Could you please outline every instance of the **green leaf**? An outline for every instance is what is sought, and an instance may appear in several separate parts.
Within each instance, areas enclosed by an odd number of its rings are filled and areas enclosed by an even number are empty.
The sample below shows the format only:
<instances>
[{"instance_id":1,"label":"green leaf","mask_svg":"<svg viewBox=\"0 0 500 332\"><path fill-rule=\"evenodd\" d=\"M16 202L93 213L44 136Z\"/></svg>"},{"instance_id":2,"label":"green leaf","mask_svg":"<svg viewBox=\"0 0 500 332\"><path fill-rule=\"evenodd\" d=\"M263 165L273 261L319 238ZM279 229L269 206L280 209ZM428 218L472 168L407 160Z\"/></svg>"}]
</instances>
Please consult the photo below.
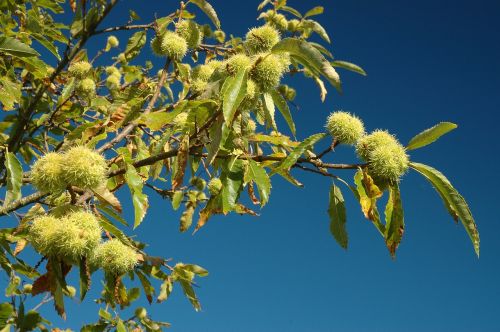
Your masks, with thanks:
<instances>
[{"instance_id":1,"label":"green leaf","mask_svg":"<svg viewBox=\"0 0 500 332\"><path fill-rule=\"evenodd\" d=\"M169 277L167 277L163 282L161 286L160 287L160 292L157 298L157 302L162 302L166 300L167 300L173 289L173 283L171 278Z\"/></svg>"},{"instance_id":2,"label":"green leaf","mask_svg":"<svg viewBox=\"0 0 500 332\"><path fill-rule=\"evenodd\" d=\"M314 71L320 73L339 91L341 91L341 84L339 75L328 61L324 57L319 50L318 50L312 45L306 41L295 38L285 38L275 45L272 50L273 53L288 52L296 57L301 64Z\"/></svg>"},{"instance_id":3,"label":"green leaf","mask_svg":"<svg viewBox=\"0 0 500 332\"><path fill-rule=\"evenodd\" d=\"M413 137L410 141L407 146L407 150L412 150L423 147L432 143L445 134L457 128L456 124L449 122L442 122L438 124L428 129L427 129Z\"/></svg>"},{"instance_id":4,"label":"green leaf","mask_svg":"<svg viewBox=\"0 0 500 332\"><path fill-rule=\"evenodd\" d=\"M342 194L339 187L338 187L333 183L330 189L329 198L329 204L328 213L330 217L330 231L338 243L342 248L347 249L348 243L348 235L346 229L346 212L343 195Z\"/></svg>"},{"instance_id":5,"label":"green leaf","mask_svg":"<svg viewBox=\"0 0 500 332\"><path fill-rule=\"evenodd\" d=\"M7 189L4 203L4 207L13 201L21 198L21 190L23 173L21 164L16 157L14 153L8 152L7 151L5 159L5 167L7 171Z\"/></svg>"},{"instance_id":6,"label":"green leaf","mask_svg":"<svg viewBox=\"0 0 500 332\"><path fill-rule=\"evenodd\" d=\"M367 75L365 71L359 66L355 64L346 61L336 60L331 63L333 67L336 67L345 69L350 71L355 72L364 76L366 76Z\"/></svg>"},{"instance_id":7,"label":"green leaf","mask_svg":"<svg viewBox=\"0 0 500 332\"><path fill-rule=\"evenodd\" d=\"M394 258L396 250L398 247L404 233L404 214L400 194L399 185L396 183L390 186L389 193L389 198L386 207L385 212L386 224L385 235L384 235L387 247L392 257Z\"/></svg>"},{"instance_id":8,"label":"green leaf","mask_svg":"<svg viewBox=\"0 0 500 332\"><path fill-rule=\"evenodd\" d=\"M263 206L268 202L271 189L271 183L268 175L264 168L259 165L256 161L250 159L249 164L248 173L250 177L257 185L259 193L261 206Z\"/></svg>"},{"instance_id":9,"label":"green leaf","mask_svg":"<svg viewBox=\"0 0 500 332\"><path fill-rule=\"evenodd\" d=\"M271 91L272 98L274 102L278 109L285 119L291 131L294 136L296 135L296 131L295 124L292 117L289 107L286 101L280 93L275 90Z\"/></svg>"},{"instance_id":10,"label":"green leaf","mask_svg":"<svg viewBox=\"0 0 500 332\"><path fill-rule=\"evenodd\" d=\"M259 11L263 9L267 4L271 3L272 0L263 0L258 6L257 8Z\"/></svg>"},{"instance_id":11,"label":"green leaf","mask_svg":"<svg viewBox=\"0 0 500 332\"><path fill-rule=\"evenodd\" d=\"M14 56L20 57L24 57L39 56L40 54L29 46L14 38L4 36L0 36L0 51Z\"/></svg>"},{"instance_id":12,"label":"green leaf","mask_svg":"<svg viewBox=\"0 0 500 332\"><path fill-rule=\"evenodd\" d=\"M246 69L242 69L233 77L231 76L227 78L222 88L223 94L223 112L226 125L230 126L234 117L235 112L244 98L246 94L247 84L247 76L248 74Z\"/></svg>"},{"instance_id":13,"label":"green leaf","mask_svg":"<svg viewBox=\"0 0 500 332\"><path fill-rule=\"evenodd\" d=\"M116 326L116 331L119 332L126 332L128 331L124 323L121 319L118 319Z\"/></svg>"},{"instance_id":14,"label":"green leaf","mask_svg":"<svg viewBox=\"0 0 500 332\"><path fill-rule=\"evenodd\" d=\"M427 179L437 191L441 197L452 217L456 220L460 219L473 244L476 253L479 258L480 250L480 242L478 230L470 210L465 200L442 173L430 166L421 163L411 162L410 167L417 171Z\"/></svg>"},{"instance_id":15,"label":"green leaf","mask_svg":"<svg viewBox=\"0 0 500 332\"><path fill-rule=\"evenodd\" d=\"M0 303L0 328L4 328L8 319L11 317L14 312L14 310L13 306L9 303L5 303L7 302L3 303ZM10 330L11 329L7 330L10 331Z\"/></svg>"},{"instance_id":16,"label":"green leaf","mask_svg":"<svg viewBox=\"0 0 500 332\"><path fill-rule=\"evenodd\" d=\"M34 33L33 35L32 33L33 38L34 38L42 45L48 50L49 50L60 62L61 58L58 52L58 48L57 48L56 44L50 41L41 34Z\"/></svg>"},{"instance_id":17,"label":"green leaf","mask_svg":"<svg viewBox=\"0 0 500 332\"><path fill-rule=\"evenodd\" d=\"M152 303L152 299L154 294L154 288L149 280L143 272L139 270L136 270L136 273L140 281L145 293L147 299L150 304Z\"/></svg>"},{"instance_id":18,"label":"green leaf","mask_svg":"<svg viewBox=\"0 0 500 332\"><path fill-rule=\"evenodd\" d=\"M303 153L313 145L317 143L320 140L324 138L327 134L323 133L319 133L310 136L302 142L295 148L292 151L287 157L280 162L278 164L272 171L271 174L280 173L288 171L297 161Z\"/></svg>"},{"instance_id":19,"label":"green leaf","mask_svg":"<svg viewBox=\"0 0 500 332\"><path fill-rule=\"evenodd\" d=\"M324 40L328 43L331 43L330 37L329 37L327 32L323 26L319 23L313 20L304 20L305 24L308 26L315 32Z\"/></svg>"},{"instance_id":20,"label":"green leaf","mask_svg":"<svg viewBox=\"0 0 500 332\"><path fill-rule=\"evenodd\" d=\"M275 120L275 107L274 102L272 97L269 93L265 93L261 95L263 96L262 97L266 121L268 126L270 125L273 129L277 131L277 126Z\"/></svg>"},{"instance_id":21,"label":"green leaf","mask_svg":"<svg viewBox=\"0 0 500 332\"><path fill-rule=\"evenodd\" d=\"M125 51L125 55L127 60L130 60L134 58L138 55L145 44L147 39L145 31L138 31L131 36L127 43L127 45Z\"/></svg>"},{"instance_id":22,"label":"green leaf","mask_svg":"<svg viewBox=\"0 0 500 332\"><path fill-rule=\"evenodd\" d=\"M179 208L182 201L184 197L184 192L179 190L178 190L174 192L172 199L172 206L174 210L177 210Z\"/></svg>"},{"instance_id":23,"label":"green leaf","mask_svg":"<svg viewBox=\"0 0 500 332\"><path fill-rule=\"evenodd\" d=\"M80 295L80 301L84 300L85 296L88 291L90 287L90 269L87 263L87 262L86 258L82 258L80 261L79 268L79 273Z\"/></svg>"},{"instance_id":24,"label":"green leaf","mask_svg":"<svg viewBox=\"0 0 500 332\"><path fill-rule=\"evenodd\" d=\"M229 161L229 165L224 170L221 176L221 180L223 184L223 187L221 192L223 213L226 214L234 208L241 192L243 183L243 179L244 175L242 161L238 159L233 162Z\"/></svg>"},{"instance_id":25,"label":"green leaf","mask_svg":"<svg viewBox=\"0 0 500 332\"><path fill-rule=\"evenodd\" d=\"M324 12L324 8L321 6L316 6L305 13L304 18L316 15L322 14Z\"/></svg>"},{"instance_id":26,"label":"green leaf","mask_svg":"<svg viewBox=\"0 0 500 332\"><path fill-rule=\"evenodd\" d=\"M37 328L38 324L42 322L42 318L38 312L34 311L28 311L24 316L21 322L19 322L18 327L20 331L31 331Z\"/></svg>"},{"instance_id":27,"label":"green leaf","mask_svg":"<svg viewBox=\"0 0 500 332\"><path fill-rule=\"evenodd\" d=\"M55 259L49 259L48 265L50 263L52 273L50 274L52 277L50 281L51 285L51 291L54 301L55 308L58 313L64 320L66 316L65 311L63 290L66 286L63 275L61 266L61 262Z\"/></svg>"},{"instance_id":28,"label":"green leaf","mask_svg":"<svg viewBox=\"0 0 500 332\"><path fill-rule=\"evenodd\" d=\"M302 14L301 16L300 12L293 8L288 6L282 6L280 9L289 13L290 13L295 16L299 18L302 18Z\"/></svg>"},{"instance_id":29,"label":"green leaf","mask_svg":"<svg viewBox=\"0 0 500 332\"><path fill-rule=\"evenodd\" d=\"M190 2L198 6L209 18L216 27L218 29L220 29L221 25L216 12L212 5L210 4L205 0L190 0Z\"/></svg>"}]
</instances>

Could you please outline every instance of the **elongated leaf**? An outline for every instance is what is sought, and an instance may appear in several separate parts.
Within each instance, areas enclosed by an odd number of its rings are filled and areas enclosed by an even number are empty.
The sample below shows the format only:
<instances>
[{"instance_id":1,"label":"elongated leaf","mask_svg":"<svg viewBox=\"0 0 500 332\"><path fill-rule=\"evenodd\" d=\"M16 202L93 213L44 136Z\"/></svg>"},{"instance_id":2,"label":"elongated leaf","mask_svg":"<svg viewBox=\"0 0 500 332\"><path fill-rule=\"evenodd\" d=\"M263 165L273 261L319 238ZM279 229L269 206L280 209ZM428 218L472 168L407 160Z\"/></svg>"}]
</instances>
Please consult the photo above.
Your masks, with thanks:
<instances>
[{"instance_id":1,"label":"elongated leaf","mask_svg":"<svg viewBox=\"0 0 500 332\"><path fill-rule=\"evenodd\" d=\"M258 6L258 8L257 8L259 11L263 9L267 4L271 3L272 0L263 0Z\"/></svg>"},{"instance_id":2,"label":"elongated leaf","mask_svg":"<svg viewBox=\"0 0 500 332\"><path fill-rule=\"evenodd\" d=\"M331 43L330 37L324 27L319 23L313 20L305 20L306 25L310 26L313 31L317 33L320 37L328 43Z\"/></svg>"},{"instance_id":3,"label":"elongated leaf","mask_svg":"<svg viewBox=\"0 0 500 332\"><path fill-rule=\"evenodd\" d=\"M167 277L164 281L160 287L160 291L158 296L157 298L157 302L162 302L168 299L169 296L173 289L173 283L171 278L169 277Z\"/></svg>"},{"instance_id":4,"label":"elongated leaf","mask_svg":"<svg viewBox=\"0 0 500 332\"><path fill-rule=\"evenodd\" d=\"M452 185L446 177L442 173L428 165L412 162L409 166L424 176L433 186L442 198L450 213L455 220L458 218L462 223L472 242L476 253L479 258L480 250L480 239L476 224L469 208L465 200Z\"/></svg>"},{"instance_id":5,"label":"elongated leaf","mask_svg":"<svg viewBox=\"0 0 500 332\"><path fill-rule=\"evenodd\" d=\"M320 140L324 138L327 135L324 133L319 133L310 136L302 142L283 160L276 166L271 173L272 174L286 172L293 166L304 152L310 147L315 144Z\"/></svg>"},{"instance_id":6,"label":"elongated leaf","mask_svg":"<svg viewBox=\"0 0 500 332\"><path fill-rule=\"evenodd\" d=\"M342 194L339 187L338 187L333 183L330 190L329 197L329 204L328 213L330 217L330 231L338 243L342 248L347 249L348 243L348 236L346 228L346 212L343 195Z\"/></svg>"},{"instance_id":7,"label":"elongated leaf","mask_svg":"<svg viewBox=\"0 0 500 332\"><path fill-rule=\"evenodd\" d=\"M242 188L244 175L242 161L238 159L231 163L230 161L228 166L223 172L221 178L223 185L221 193L223 213L226 214L233 210L240 195Z\"/></svg>"},{"instance_id":8,"label":"elongated leaf","mask_svg":"<svg viewBox=\"0 0 500 332\"><path fill-rule=\"evenodd\" d=\"M274 46L272 50L273 53L288 52L297 57L300 63L309 68L322 74L337 90L341 91L341 86L340 77L333 67L315 47L309 43L303 40L295 38L285 38Z\"/></svg>"},{"instance_id":9,"label":"elongated leaf","mask_svg":"<svg viewBox=\"0 0 500 332\"><path fill-rule=\"evenodd\" d=\"M138 31L131 36L127 43L127 45L124 53L125 55L127 60L130 60L134 58L138 55L145 44L147 39L145 31Z\"/></svg>"},{"instance_id":10,"label":"elongated leaf","mask_svg":"<svg viewBox=\"0 0 500 332\"><path fill-rule=\"evenodd\" d=\"M199 7L209 18L216 27L218 29L220 29L221 25L216 12L212 5L210 4L205 0L190 0L191 3L193 3Z\"/></svg>"},{"instance_id":11,"label":"elongated leaf","mask_svg":"<svg viewBox=\"0 0 500 332\"><path fill-rule=\"evenodd\" d=\"M257 185L259 193L261 206L264 206L268 202L271 188L271 183L268 175L264 168L259 165L258 163L253 160L249 160L249 166L248 173L251 178Z\"/></svg>"},{"instance_id":12,"label":"elongated leaf","mask_svg":"<svg viewBox=\"0 0 500 332\"><path fill-rule=\"evenodd\" d=\"M126 168L125 179L128 185L132 198L134 209L134 228L138 227L142 221L146 214L146 212L149 206L148 201L148 197L142 192L143 188L143 183L142 179L133 165L127 164ZM126 161L129 158L125 157ZM120 151L124 151L124 149Z\"/></svg>"},{"instance_id":13,"label":"elongated leaf","mask_svg":"<svg viewBox=\"0 0 500 332\"><path fill-rule=\"evenodd\" d=\"M295 16L299 18L303 17L302 16L300 13L300 12L293 8L288 6L282 6L280 9L289 13L290 13Z\"/></svg>"},{"instance_id":14,"label":"elongated leaf","mask_svg":"<svg viewBox=\"0 0 500 332\"><path fill-rule=\"evenodd\" d=\"M273 90L272 92L271 90L271 95L275 104L287 123L291 131L294 136L296 135L296 131L295 124L292 117L289 107L286 101L280 93L275 90Z\"/></svg>"},{"instance_id":15,"label":"elongated leaf","mask_svg":"<svg viewBox=\"0 0 500 332\"><path fill-rule=\"evenodd\" d=\"M262 95L263 107L266 120L267 126L271 126L274 130L277 130L277 128L275 120L275 107L274 102L271 95L269 93L265 93Z\"/></svg>"},{"instance_id":16,"label":"elongated leaf","mask_svg":"<svg viewBox=\"0 0 500 332\"><path fill-rule=\"evenodd\" d=\"M29 46L14 38L4 36L0 36L0 52L6 53L14 56L21 57L26 57L39 56L40 54Z\"/></svg>"},{"instance_id":17,"label":"elongated leaf","mask_svg":"<svg viewBox=\"0 0 500 332\"><path fill-rule=\"evenodd\" d=\"M17 158L14 153L8 152L7 151L5 159L5 167L7 171L7 190L4 203L4 207L13 201L21 198L22 174L22 168L21 164Z\"/></svg>"},{"instance_id":18,"label":"elongated leaf","mask_svg":"<svg viewBox=\"0 0 500 332\"><path fill-rule=\"evenodd\" d=\"M355 64L346 61L336 60L331 63L333 67L336 67L345 69L362 75L365 76L367 75L365 71L359 66Z\"/></svg>"},{"instance_id":19,"label":"elongated leaf","mask_svg":"<svg viewBox=\"0 0 500 332\"><path fill-rule=\"evenodd\" d=\"M152 302L153 297L154 293L154 288L151 283L147 277L142 271L138 270L136 270L136 274L138 277L144 290L144 292L149 303L151 304Z\"/></svg>"},{"instance_id":20,"label":"elongated leaf","mask_svg":"<svg viewBox=\"0 0 500 332\"><path fill-rule=\"evenodd\" d=\"M246 69L242 69L233 77L228 77L226 80L222 89L223 93L223 112L226 125L230 126L234 117L235 112L244 98L246 94L247 84L247 76L248 74Z\"/></svg>"},{"instance_id":21,"label":"elongated leaf","mask_svg":"<svg viewBox=\"0 0 500 332\"><path fill-rule=\"evenodd\" d=\"M322 14L324 12L324 8L321 6L317 6L315 7L305 13L304 18L316 15Z\"/></svg>"},{"instance_id":22,"label":"elongated leaf","mask_svg":"<svg viewBox=\"0 0 500 332\"><path fill-rule=\"evenodd\" d=\"M394 258L396 250L398 247L404 233L404 214L401 200L399 187L397 183L391 185L389 191L389 198L386 206L385 213L386 222L385 237L386 244L392 257Z\"/></svg>"},{"instance_id":23,"label":"elongated leaf","mask_svg":"<svg viewBox=\"0 0 500 332\"><path fill-rule=\"evenodd\" d=\"M80 289L80 299L82 302L84 298L90 287L90 269L87 263L87 262L86 258L82 258L80 261L79 269L79 273L80 279L79 277Z\"/></svg>"},{"instance_id":24,"label":"elongated leaf","mask_svg":"<svg viewBox=\"0 0 500 332\"><path fill-rule=\"evenodd\" d=\"M438 139L445 134L457 128L456 124L449 122L442 122L438 124L428 129L427 129L413 137L410 141L407 146L407 150L412 150L423 147L432 143Z\"/></svg>"},{"instance_id":25,"label":"elongated leaf","mask_svg":"<svg viewBox=\"0 0 500 332\"><path fill-rule=\"evenodd\" d=\"M189 155L189 134L185 134L179 146L179 151L177 155L177 165L175 173L172 178L172 189L174 190L182 184L184 177L187 163Z\"/></svg>"}]
</instances>

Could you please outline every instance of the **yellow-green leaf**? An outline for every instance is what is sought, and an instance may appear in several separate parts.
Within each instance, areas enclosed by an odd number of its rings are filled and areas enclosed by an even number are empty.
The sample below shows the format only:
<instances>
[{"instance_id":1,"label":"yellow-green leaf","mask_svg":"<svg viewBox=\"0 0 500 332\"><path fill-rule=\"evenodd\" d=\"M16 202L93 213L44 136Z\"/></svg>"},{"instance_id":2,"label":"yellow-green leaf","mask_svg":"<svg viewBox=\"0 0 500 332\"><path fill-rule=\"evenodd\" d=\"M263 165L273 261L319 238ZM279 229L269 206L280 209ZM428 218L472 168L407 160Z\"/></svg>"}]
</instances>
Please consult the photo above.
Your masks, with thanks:
<instances>
[{"instance_id":1,"label":"yellow-green leaf","mask_svg":"<svg viewBox=\"0 0 500 332\"><path fill-rule=\"evenodd\" d=\"M430 166L421 163L411 162L410 167L417 171L429 181L439 194L446 206L448 210L454 219L460 219L473 244L476 253L479 258L480 250L480 241L479 234L477 227L470 210L465 200L442 173Z\"/></svg>"},{"instance_id":2,"label":"yellow-green leaf","mask_svg":"<svg viewBox=\"0 0 500 332\"><path fill-rule=\"evenodd\" d=\"M413 137L410 141L407 146L407 150L412 150L423 147L432 143L438 139L443 135L457 128L456 124L449 122L442 122L438 124L428 129L427 129Z\"/></svg>"},{"instance_id":3,"label":"yellow-green leaf","mask_svg":"<svg viewBox=\"0 0 500 332\"><path fill-rule=\"evenodd\" d=\"M342 248L347 249L348 243L348 236L346 228L346 212L343 195L342 194L339 187L338 187L333 183L330 189L329 198L329 204L328 213L330 217L330 231L338 243Z\"/></svg>"}]
</instances>

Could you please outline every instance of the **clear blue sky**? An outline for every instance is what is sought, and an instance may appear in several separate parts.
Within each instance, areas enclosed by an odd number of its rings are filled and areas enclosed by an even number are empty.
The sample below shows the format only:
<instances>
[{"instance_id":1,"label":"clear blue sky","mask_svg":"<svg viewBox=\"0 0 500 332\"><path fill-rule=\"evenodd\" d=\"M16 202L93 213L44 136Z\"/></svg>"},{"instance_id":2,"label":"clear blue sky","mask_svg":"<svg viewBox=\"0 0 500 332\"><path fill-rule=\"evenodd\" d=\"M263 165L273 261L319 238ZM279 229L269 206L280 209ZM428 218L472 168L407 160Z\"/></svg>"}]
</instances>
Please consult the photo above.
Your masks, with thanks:
<instances>
[{"instance_id":1,"label":"clear blue sky","mask_svg":"<svg viewBox=\"0 0 500 332\"><path fill-rule=\"evenodd\" d=\"M493 0L460 1L410 0L289 1L290 5L304 11L316 5L325 5L325 14L318 19L332 35L332 50L338 59L353 61L367 70L367 78L343 71L344 95L337 95L332 88L325 103L320 103L315 83L300 78L292 79L298 90L297 103L302 106L294 115L301 138L320 131L329 112L338 109L351 111L363 118L368 129L387 128L405 143L415 134L441 121L455 121L459 128L432 145L411 154L413 160L431 165L444 172L469 203L481 234L481 258L477 259L463 227L455 224L430 185L417 174L411 173L404 177L401 186L406 218L406 233L395 260L391 260L382 240L373 226L364 219L355 200L345 191L348 213L349 250L343 251L329 234L327 210L329 179L299 172L294 173L306 186L301 190L275 177L270 202L261 212L260 219L234 215L214 218L195 236L178 233L178 214L171 211L170 203L152 195L148 217L136 232L139 238L150 243L149 253L201 265L210 271L210 277L199 280L203 311L196 314L178 288L166 303L148 308L153 317L171 322L175 331L466 331L500 331L500 267L498 262L500 227L497 193L500 183L496 174L499 162L498 123L500 76L500 2ZM212 0L226 31L240 36L255 24L257 1ZM131 5L147 23L158 13L158 18L169 12L174 1L123 1L104 26L124 24ZM82 322L98 320L94 304L68 303L68 320L64 323L49 314L60 327L80 328ZM334 161L354 161L355 157L348 148L340 148ZM132 219L130 206L127 202L127 214ZM353 178L349 170L344 177Z\"/></svg>"}]
</instances>

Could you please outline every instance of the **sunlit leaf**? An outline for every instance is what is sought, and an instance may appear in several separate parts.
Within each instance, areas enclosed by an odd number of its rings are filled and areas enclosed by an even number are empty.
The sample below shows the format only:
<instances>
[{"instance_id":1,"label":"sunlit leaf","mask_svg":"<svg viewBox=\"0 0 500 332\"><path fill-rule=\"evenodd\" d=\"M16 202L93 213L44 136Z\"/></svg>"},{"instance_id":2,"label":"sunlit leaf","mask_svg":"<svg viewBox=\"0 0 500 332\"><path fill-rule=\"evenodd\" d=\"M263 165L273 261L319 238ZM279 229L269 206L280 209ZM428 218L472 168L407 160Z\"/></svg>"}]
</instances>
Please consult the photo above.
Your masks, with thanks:
<instances>
[{"instance_id":1,"label":"sunlit leaf","mask_svg":"<svg viewBox=\"0 0 500 332\"><path fill-rule=\"evenodd\" d=\"M330 189L329 198L329 204L328 213L330 217L330 231L338 243L342 248L347 249L348 243L348 236L346 228L346 212L343 195L342 194L339 187L333 183Z\"/></svg>"},{"instance_id":2,"label":"sunlit leaf","mask_svg":"<svg viewBox=\"0 0 500 332\"><path fill-rule=\"evenodd\" d=\"M442 173L432 167L420 163L412 162L409 166L424 176L433 186L439 194L447 207L449 212L455 220L460 219L473 244L476 253L479 258L480 244L479 234L477 227L470 210L465 200Z\"/></svg>"},{"instance_id":3,"label":"sunlit leaf","mask_svg":"<svg viewBox=\"0 0 500 332\"><path fill-rule=\"evenodd\" d=\"M438 124L428 129L427 129L413 137L410 141L407 146L407 150L412 150L423 147L432 143L438 139L445 134L457 128L456 124L449 122L442 122Z\"/></svg>"}]
</instances>

